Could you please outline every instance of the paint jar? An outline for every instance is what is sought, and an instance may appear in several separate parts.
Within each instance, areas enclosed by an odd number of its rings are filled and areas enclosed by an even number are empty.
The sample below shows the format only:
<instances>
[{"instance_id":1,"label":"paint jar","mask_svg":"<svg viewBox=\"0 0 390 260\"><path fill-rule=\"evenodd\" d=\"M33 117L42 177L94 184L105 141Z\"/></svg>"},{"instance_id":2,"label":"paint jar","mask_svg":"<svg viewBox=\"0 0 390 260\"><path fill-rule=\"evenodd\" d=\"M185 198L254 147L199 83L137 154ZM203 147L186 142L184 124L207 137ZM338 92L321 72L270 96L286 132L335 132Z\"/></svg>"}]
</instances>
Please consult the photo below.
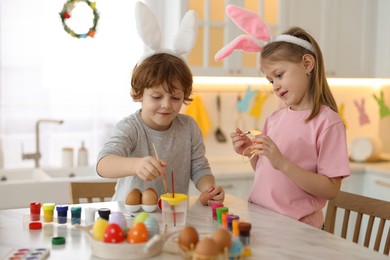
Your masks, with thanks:
<instances>
[{"instance_id":1,"label":"paint jar","mask_svg":"<svg viewBox=\"0 0 390 260\"><path fill-rule=\"evenodd\" d=\"M111 213L110 209L108 208L99 208L98 211L99 216L104 219L108 221L109 221L109 216Z\"/></svg>"},{"instance_id":2,"label":"paint jar","mask_svg":"<svg viewBox=\"0 0 390 260\"><path fill-rule=\"evenodd\" d=\"M96 217L95 218L96 212L96 208L88 207L85 210L85 221L87 226L93 224L94 224Z\"/></svg>"},{"instance_id":3,"label":"paint jar","mask_svg":"<svg viewBox=\"0 0 390 260\"><path fill-rule=\"evenodd\" d=\"M246 222L240 222L238 226L239 230L239 236L240 240L243 244L244 246L248 246L250 241L250 236L251 224Z\"/></svg>"},{"instance_id":4,"label":"paint jar","mask_svg":"<svg viewBox=\"0 0 390 260\"><path fill-rule=\"evenodd\" d=\"M31 202L30 205L30 217L31 221L39 221L40 219L41 203L37 202Z\"/></svg>"},{"instance_id":5,"label":"paint jar","mask_svg":"<svg viewBox=\"0 0 390 260\"><path fill-rule=\"evenodd\" d=\"M81 224L81 207L79 206L73 206L75 207L71 207L71 224Z\"/></svg>"},{"instance_id":6,"label":"paint jar","mask_svg":"<svg viewBox=\"0 0 390 260\"><path fill-rule=\"evenodd\" d=\"M227 217L227 226L229 231L233 231L233 220L239 220L239 216L233 214L229 214Z\"/></svg>"},{"instance_id":7,"label":"paint jar","mask_svg":"<svg viewBox=\"0 0 390 260\"><path fill-rule=\"evenodd\" d=\"M221 207L225 206L224 205L224 204L215 203L217 204L213 204L211 205L212 213L213 220L217 221L217 219L216 208Z\"/></svg>"},{"instance_id":8,"label":"paint jar","mask_svg":"<svg viewBox=\"0 0 390 260\"><path fill-rule=\"evenodd\" d=\"M186 221L188 202L188 197L186 194L174 193L175 194L167 193L160 196L161 200L163 226L171 227L182 226L186 225Z\"/></svg>"},{"instance_id":9,"label":"paint jar","mask_svg":"<svg viewBox=\"0 0 390 260\"><path fill-rule=\"evenodd\" d=\"M53 222L53 217L54 213L55 203L44 203L42 206L44 218L44 222Z\"/></svg>"},{"instance_id":10,"label":"paint jar","mask_svg":"<svg viewBox=\"0 0 390 260\"><path fill-rule=\"evenodd\" d=\"M217 209L216 207L217 221L218 223L222 225L222 213L224 212L228 212L228 208L226 207L218 207Z\"/></svg>"},{"instance_id":11,"label":"paint jar","mask_svg":"<svg viewBox=\"0 0 390 260\"><path fill-rule=\"evenodd\" d=\"M232 222L232 230L233 236L239 237L239 223L240 223L238 219L234 219Z\"/></svg>"},{"instance_id":12,"label":"paint jar","mask_svg":"<svg viewBox=\"0 0 390 260\"><path fill-rule=\"evenodd\" d=\"M57 212L57 216L58 222L59 224L63 224L67 223L67 218L68 206L66 205L57 205L56 208Z\"/></svg>"}]
</instances>

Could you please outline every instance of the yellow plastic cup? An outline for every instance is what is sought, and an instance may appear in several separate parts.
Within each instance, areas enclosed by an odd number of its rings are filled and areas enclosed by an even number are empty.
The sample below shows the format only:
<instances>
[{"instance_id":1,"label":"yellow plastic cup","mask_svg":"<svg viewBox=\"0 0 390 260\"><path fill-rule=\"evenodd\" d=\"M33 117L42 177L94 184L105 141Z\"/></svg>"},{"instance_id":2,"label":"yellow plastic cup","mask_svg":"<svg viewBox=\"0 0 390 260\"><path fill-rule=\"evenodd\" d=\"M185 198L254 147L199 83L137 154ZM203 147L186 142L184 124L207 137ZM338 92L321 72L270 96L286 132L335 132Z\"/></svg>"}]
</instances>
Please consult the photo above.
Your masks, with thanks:
<instances>
[{"instance_id":1,"label":"yellow plastic cup","mask_svg":"<svg viewBox=\"0 0 390 260\"><path fill-rule=\"evenodd\" d=\"M188 203L188 195L185 194L175 193L173 198L172 193L167 193L160 196L161 201L163 226L173 227L178 226L183 226L186 224L186 220Z\"/></svg>"},{"instance_id":2,"label":"yellow plastic cup","mask_svg":"<svg viewBox=\"0 0 390 260\"><path fill-rule=\"evenodd\" d=\"M42 206L43 210L44 222L53 222L53 217L54 213L55 203L44 203Z\"/></svg>"}]
</instances>

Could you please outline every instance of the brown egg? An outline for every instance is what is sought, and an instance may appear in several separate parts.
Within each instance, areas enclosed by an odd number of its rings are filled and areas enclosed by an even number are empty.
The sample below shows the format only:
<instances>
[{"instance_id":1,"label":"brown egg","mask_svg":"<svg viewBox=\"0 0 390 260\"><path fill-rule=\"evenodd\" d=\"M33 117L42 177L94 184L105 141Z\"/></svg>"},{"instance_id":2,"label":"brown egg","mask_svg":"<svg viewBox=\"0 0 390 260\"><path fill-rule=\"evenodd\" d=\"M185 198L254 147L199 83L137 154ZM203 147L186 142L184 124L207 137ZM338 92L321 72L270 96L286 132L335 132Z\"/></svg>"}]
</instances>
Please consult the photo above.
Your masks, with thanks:
<instances>
[{"instance_id":1,"label":"brown egg","mask_svg":"<svg viewBox=\"0 0 390 260\"><path fill-rule=\"evenodd\" d=\"M209 195L207 191L203 192L202 192L199 197L199 201L200 201L202 205L207 206L208 206Z\"/></svg>"},{"instance_id":2,"label":"brown egg","mask_svg":"<svg viewBox=\"0 0 390 260\"><path fill-rule=\"evenodd\" d=\"M126 198L125 204L128 205L140 205L141 203L141 191L139 189L135 188L136 189L131 190L128 194Z\"/></svg>"},{"instance_id":3,"label":"brown egg","mask_svg":"<svg viewBox=\"0 0 390 260\"><path fill-rule=\"evenodd\" d=\"M142 197L142 204L145 205L157 205L158 201L158 197L157 193L153 188L149 187L143 192Z\"/></svg>"},{"instance_id":4,"label":"brown egg","mask_svg":"<svg viewBox=\"0 0 390 260\"><path fill-rule=\"evenodd\" d=\"M199 236L197 230L192 226L185 226L180 232L179 236L179 240L178 242L180 247L184 250L190 250L194 249L197 244L199 240Z\"/></svg>"},{"instance_id":5,"label":"brown egg","mask_svg":"<svg viewBox=\"0 0 390 260\"><path fill-rule=\"evenodd\" d=\"M212 236L213 239L217 244L220 252L222 253L225 251L225 247L228 251L230 248L232 243L232 239L231 235L227 230L223 228L218 228L220 229L215 230Z\"/></svg>"},{"instance_id":6,"label":"brown egg","mask_svg":"<svg viewBox=\"0 0 390 260\"><path fill-rule=\"evenodd\" d=\"M217 243L211 238L204 238L198 242L195 248L195 253L201 256L205 256L210 257L216 256L221 252L219 252Z\"/></svg>"}]
</instances>

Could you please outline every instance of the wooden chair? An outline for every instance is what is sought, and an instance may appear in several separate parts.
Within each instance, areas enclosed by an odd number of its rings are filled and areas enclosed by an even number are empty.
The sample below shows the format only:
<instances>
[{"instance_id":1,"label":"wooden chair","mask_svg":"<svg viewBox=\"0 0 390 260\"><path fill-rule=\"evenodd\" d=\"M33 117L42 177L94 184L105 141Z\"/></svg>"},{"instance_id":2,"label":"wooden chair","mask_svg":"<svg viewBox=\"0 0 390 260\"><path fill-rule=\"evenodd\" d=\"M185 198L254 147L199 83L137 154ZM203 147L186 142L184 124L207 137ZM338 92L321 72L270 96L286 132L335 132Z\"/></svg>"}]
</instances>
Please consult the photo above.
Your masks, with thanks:
<instances>
[{"instance_id":1,"label":"wooden chair","mask_svg":"<svg viewBox=\"0 0 390 260\"><path fill-rule=\"evenodd\" d=\"M374 251L379 251L384 231L386 239L384 245L383 253L389 256L390 240L390 227L388 228L386 237L385 223L389 223L390 217L390 202L367 197L346 192L340 191L336 198L329 201L327 208L324 227L327 232L334 234L337 212L337 208L341 208L344 209L344 216L341 228L341 237L346 238L347 236L349 220L351 219L351 211L356 217L354 224L353 236L352 241L359 244L359 238L361 230L363 215L366 215L365 219L368 218L367 227L364 234L364 241L363 245L368 248L370 245L373 227L377 225L375 243L373 247ZM379 223L375 225L374 224L375 219L378 219Z\"/></svg>"},{"instance_id":2,"label":"wooden chair","mask_svg":"<svg viewBox=\"0 0 390 260\"><path fill-rule=\"evenodd\" d=\"M71 190L72 203L77 204L82 203L86 201L89 203L96 202L104 202L106 198L110 198L114 195L116 182L71 182L70 186Z\"/></svg>"}]
</instances>

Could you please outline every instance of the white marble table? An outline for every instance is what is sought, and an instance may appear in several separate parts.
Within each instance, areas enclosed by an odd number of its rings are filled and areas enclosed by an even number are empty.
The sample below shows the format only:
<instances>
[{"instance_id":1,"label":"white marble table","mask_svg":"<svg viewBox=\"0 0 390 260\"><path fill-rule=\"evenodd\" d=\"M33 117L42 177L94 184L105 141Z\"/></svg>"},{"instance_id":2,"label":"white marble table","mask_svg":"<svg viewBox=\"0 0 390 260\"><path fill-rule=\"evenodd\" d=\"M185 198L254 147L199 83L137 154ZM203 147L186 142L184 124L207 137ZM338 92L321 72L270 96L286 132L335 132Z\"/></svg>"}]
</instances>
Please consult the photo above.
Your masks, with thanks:
<instances>
[{"instance_id":1,"label":"white marble table","mask_svg":"<svg viewBox=\"0 0 390 260\"><path fill-rule=\"evenodd\" d=\"M263 208L232 196L226 195L225 206L229 207L229 212L239 215L240 219L250 222L252 226L250 245L253 255L248 259L390 259L381 254L317 229ZM12 209L8 210L0 210L0 259L4 258L12 249L23 248L50 248L50 259L99 259L91 255L89 242L84 231L69 224L44 224L43 229L38 231L29 231L28 226L28 218L29 209ZM218 225L211 219L211 209L200 205L196 197L190 197L187 224L193 225L203 231L213 231ZM82 207L107 207L114 211L123 210L123 202L107 202L104 203L81 204ZM51 240L53 236L66 236L66 244L62 246L51 246ZM180 255L164 252L152 259L181 259ZM161 221L161 211L152 214Z\"/></svg>"}]
</instances>

